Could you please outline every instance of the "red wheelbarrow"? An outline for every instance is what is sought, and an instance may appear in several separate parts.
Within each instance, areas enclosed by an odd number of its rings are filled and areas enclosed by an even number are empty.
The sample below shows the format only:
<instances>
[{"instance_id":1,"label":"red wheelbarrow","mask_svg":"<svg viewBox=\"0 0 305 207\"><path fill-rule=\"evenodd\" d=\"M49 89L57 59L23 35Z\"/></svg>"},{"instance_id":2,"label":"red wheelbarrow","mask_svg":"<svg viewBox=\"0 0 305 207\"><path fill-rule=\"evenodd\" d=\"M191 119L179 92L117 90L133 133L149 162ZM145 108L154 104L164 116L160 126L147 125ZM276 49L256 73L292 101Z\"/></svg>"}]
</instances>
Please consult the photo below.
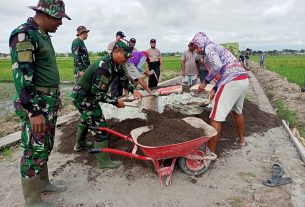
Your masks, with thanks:
<instances>
[{"instance_id":1,"label":"red wheelbarrow","mask_svg":"<svg viewBox=\"0 0 305 207\"><path fill-rule=\"evenodd\" d=\"M161 187L168 186L171 182L171 178L177 158L179 158L179 166L183 172L189 175L200 175L207 171L213 159L214 160L218 157L207 148L207 141L217 134L216 130L199 118L190 117L182 119L196 128L204 128L206 135L192 140L175 144L155 147L146 146L138 143L137 138L143 133L151 130L153 128L146 126L137 128L131 131L127 136L105 127L89 127L93 130L98 130L105 131L116 136L129 141L133 143L134 145L132 152L128 152L114 149L106 148L99 149L95 148L90 150L89 153L109 153L128 157L146 161L152 161L160 179ZM143 152L144 156L137 154L138 147ZM171 160L170 164L166 166L164 160Z\"/></svg>"}]
</instances>

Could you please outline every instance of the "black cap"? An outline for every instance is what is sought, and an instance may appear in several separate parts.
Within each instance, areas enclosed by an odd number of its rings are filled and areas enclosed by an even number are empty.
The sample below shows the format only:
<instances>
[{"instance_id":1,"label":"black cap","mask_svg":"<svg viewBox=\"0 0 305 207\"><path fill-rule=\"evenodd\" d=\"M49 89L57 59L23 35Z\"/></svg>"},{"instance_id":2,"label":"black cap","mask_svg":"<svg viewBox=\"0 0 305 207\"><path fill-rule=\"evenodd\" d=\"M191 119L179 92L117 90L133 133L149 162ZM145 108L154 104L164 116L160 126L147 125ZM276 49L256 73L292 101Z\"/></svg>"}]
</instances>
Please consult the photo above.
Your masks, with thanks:
<instances>
[{"instance_id":1,"label":"black cap","mask_svg":"<svg viewBox=\"0 0 305 207\"><path fill-rule=\"evenodd\" d=\"M116 36L120 36L122 38L126 37L122 31L118 31L116 34Z\"/></svg>"},{"instance_id":2,"label":"black cap","mask_svg":"<svg viewBox=\"0 0 305 207\"><path fill-rule=\"evenodd\" d=\"M135 38L131 38L129 41L132 43L136 43L136 39Z\"/></svg>"},{"instance_id":3,"label":"black cap","mask_svg":"<svg viewBox=\"0 0 305 207\"><path fill-rule=\"evenodd\" d=\"M155 39L151 39L150 42L150 43L155 42L157 41Z\"/></svg>"}]
</instances>

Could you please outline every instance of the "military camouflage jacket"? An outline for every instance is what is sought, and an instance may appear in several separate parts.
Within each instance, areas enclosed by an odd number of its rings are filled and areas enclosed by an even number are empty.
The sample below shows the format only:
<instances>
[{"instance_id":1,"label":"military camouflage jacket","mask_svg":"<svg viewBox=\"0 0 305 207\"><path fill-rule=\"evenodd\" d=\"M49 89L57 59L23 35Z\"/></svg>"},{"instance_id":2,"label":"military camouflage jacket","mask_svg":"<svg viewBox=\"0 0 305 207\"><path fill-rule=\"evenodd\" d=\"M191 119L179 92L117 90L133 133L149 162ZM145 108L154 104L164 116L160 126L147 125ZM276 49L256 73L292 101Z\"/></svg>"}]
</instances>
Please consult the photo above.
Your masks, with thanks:
<instances>
[{"instance_id":1,"label":"military camouflage jacket","mask_svg":"<svg viewBox=\"0 0 305 207\"><path fill-rule=\"evenodd\" d=\"M84 41L79 38L77 38L72 42L72 46L71 48L74 60L74 74L76 74L81 71L85 71L88 66L90 65L90 61L88 52L86 47Z\"/></svg>"},{"instance_id":2,"label":"military camouflage jacket","mask_svg":"<svg viewBox=\"0 0 305 207\"><path fill-rule=\"evenodd\" d=\"M136 87L129 81L126 70L125 65L119 67L114 64L110 54L109 54L96 61L91 65L87 69L84 74L79 81L78 85L86 91L85 97L90 100L93 101L108 103L116 105L117 103L117 98L113 98L108 95L109 88L112 82L117 75L120 79L125 89L132 93Z\"/></svg>"},{"instance_id":3,"label":"military camouflage jacket","mask_svg":"<svg viewBox=\"0 0 305 207\"><path fill-rule=\"evenodd\" d=\"M55 52L52 45L51 40L49 35L39 31L38 26L34 21L33 18L29 18L26 23L23 24L13 31L10 36L9 41L10 51L12 63L13 77L17 94L17 98L18 100L26 110L35 115L42 113L41 102L41 93L36 91L36 86L51 88L57 88L60 82L58 69L56 62ZM45 46L47 48L41 48L41 46Z\"/></svg>"}]
</instances>

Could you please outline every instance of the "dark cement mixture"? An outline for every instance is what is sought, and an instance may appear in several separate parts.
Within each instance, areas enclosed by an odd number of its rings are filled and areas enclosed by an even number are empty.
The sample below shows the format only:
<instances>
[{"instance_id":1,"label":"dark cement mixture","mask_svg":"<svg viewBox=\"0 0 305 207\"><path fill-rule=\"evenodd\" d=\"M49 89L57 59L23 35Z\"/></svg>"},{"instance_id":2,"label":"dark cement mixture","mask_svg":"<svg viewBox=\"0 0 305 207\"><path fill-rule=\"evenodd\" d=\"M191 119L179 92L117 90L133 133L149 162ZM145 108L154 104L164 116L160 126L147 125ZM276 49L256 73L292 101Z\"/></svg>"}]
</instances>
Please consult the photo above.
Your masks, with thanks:
<instances>
[{"instance_id":1,"label":"dark cement mixture","mask_svg":"<svg viewBox=\"0 0 305 207\"><path fill-rule=\"evenodd\" d=\"M69 166L73 163L80 163L94 167L88 173L88 182L93 180L96 178L91 176L92 172L91 172L97 165L95 156L90 154L86 151L76 152L73 149L75 142L76 131L79 120L79 115L77 115L72 118L73 122L60 125L57 128L63 132L58 138L60 143L57 149L54 150L64 154L72 154L76 155L76 159L68 161L52 173L55 176L62 172L65 167ZM276 115L270 114L262 111L254 104L249 101L245 100L243 113L245 118L245 136L248 136L254 133L263 133L270 129L281 126L281 122ZM219 139L216 152L220 157L224 156L222 154L230 149L234 149L233 144L237 136L234 120L233 116L229 115L226 121L222 125L221 133ZM128 119L120 122L116 120L108 120L109 128L127 135L133 129L155 122L151 120L148 123L144 120L138 119ZM122 160L124 165L124 170L130 170L135 165L139 165L144 167L151 166L151 163L141 161L121 156L116 156L112 155L113 159ZM130 152L133 146L133 144L129 142L113 136L110 136L109 142L111 148L121 149ZM160 122L164 117L168 119L181 119L187 116L176 111L172 111L166 108L163 113L159 114L159 118L155 116L155 121ZM206 123L209 123L209 116L210 112L206 111L196 116L196 117L203 119ZM93 136L88 133L88 140L94 140ZM95 177L99 174L95 172Z\"/></svg>"},{"instance_id":2,"label":"dark cement mixture","mask_svg":"<svg viewBox=\"0 0 305 207\"><path fill-rule=\"evenodd\" d=\"M205 132L204 130L199 128L195 128L186 122L180 119L168 119L164 118L158 122L153 124L153 129L139 136L138 141L140 144L148 146L161 146L179 143L189 141L193 139L205 136ZM148 120L150 120L150 116L148 116ZM155 121L155 116L154 119Z\"/></svg>"}]
</instances>

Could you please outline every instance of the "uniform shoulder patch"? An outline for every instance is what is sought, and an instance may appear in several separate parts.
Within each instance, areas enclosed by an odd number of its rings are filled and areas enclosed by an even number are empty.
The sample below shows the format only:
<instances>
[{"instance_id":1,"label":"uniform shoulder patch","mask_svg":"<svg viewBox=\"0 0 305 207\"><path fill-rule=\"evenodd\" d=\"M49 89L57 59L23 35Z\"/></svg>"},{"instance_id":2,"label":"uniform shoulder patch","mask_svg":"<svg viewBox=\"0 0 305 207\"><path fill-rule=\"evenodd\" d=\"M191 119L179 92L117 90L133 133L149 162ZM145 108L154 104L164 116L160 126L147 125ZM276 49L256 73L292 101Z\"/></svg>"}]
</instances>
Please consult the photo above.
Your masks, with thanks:
<instances>
[{"instance_id":1,"label":"uniform shoulder patch","mask_svg":"<svg viewBox=\"0 0 305 207\"><path fill-rule=\"evenodd\" d=\"M34 47L31 42L25 41L23 42L18 42L16 45L16 50L19 62L33 62L33 53Z\"/></svg>"}]
</instances>

